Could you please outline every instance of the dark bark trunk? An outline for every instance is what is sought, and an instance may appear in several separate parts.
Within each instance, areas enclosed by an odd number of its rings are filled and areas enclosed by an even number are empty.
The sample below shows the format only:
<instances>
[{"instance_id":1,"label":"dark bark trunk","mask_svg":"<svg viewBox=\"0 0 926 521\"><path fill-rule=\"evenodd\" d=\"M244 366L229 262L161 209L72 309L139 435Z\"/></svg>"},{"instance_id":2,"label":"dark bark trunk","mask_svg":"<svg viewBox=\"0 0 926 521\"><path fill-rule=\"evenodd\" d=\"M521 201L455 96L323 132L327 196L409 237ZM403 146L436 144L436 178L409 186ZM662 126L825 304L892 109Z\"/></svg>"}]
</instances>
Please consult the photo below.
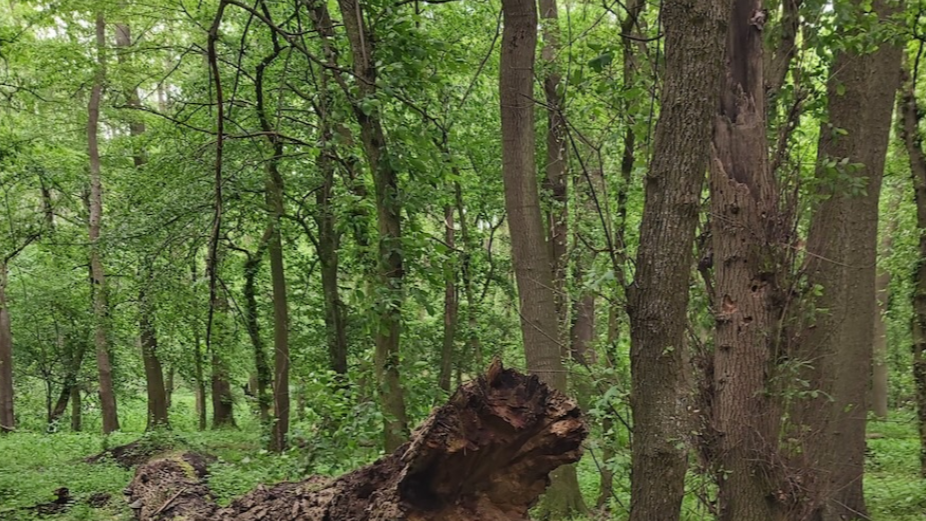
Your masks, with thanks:
<instances>
[{"instance_id":1,"label":"dark bark trunk","mask_svg":"<svg viewBox=\"0 0 926 521\"><path fill-rule=\"evenodd\" d=\"M86 351L86 344L81 340L76 342L69 339L68 335L62 334L59 338L58 342L61 349L67 353L65 360L65 374L58 397L48 419L49 424L58 420L64 415L67 410L69 402L74 394L75 388L78 388L78 378ZM77 393L79 397L79 389Z\"/></svg>"},{"instance_id":2,"label":"dark bark trunk","mask_svg":"<svg viewBox=\"0 0 926 521\"><path fill-rule=\"evenodd\" d=\"M249 254L244 266L245 283L244 288L244 316L246 327L251 343L254 356L256 375L256 395L261 422L266 423L270 421L270 410L272 401L268 391L272 384L272 377L259 327L259 312L256 294L256 281L266 242L267 235L266 232L256 253Z\"/></svg>"},{"instance_id":3,"label":"dark bark trunk","mask_svg":"<svg viewBox=\"0 0 926 521\"><path fill-rule=\"evenodd\" d=\"M139 322L142 356L146 377L147 406L148 410L147 430L168 427L167 400L162 368L157 351L157 339L152 310L145 290L143 288L140 292L140 310ZM130 27L126 24L116 24L116 46L122 50L118 55L119 63L125 63L128 49L132 46ZM142 138L146 130L144 122L137 119L135 114L130 114L130 135L136 139ZM142 168L147 162L144 151L140 144L133 142L133 162L136 169ZM140 99L135 88L126 88L125 93L128 106L133 109L141 109ZM143 286L150 278L147 272L143 272Z\"/></svg>"},{"instance_id":4,"label":"dark bark trunk","mask_svg":"<svg viewBox=\"0 0 926 521\"><path fill-rule=\"evenodd\" d=\"M466 300L467 322L465 345L460 371L465 367L470 367L471 362L475 363L477 367L483 367L482 349L478 330L477 311L478 304L474 294L472 275L471 251L473 247L470 240L461 184L455 181L454 185L456 210L460 226L460 234L463 250L461 264L461 276L463 284L463 292Z\"/></svg>"},{"instance_id":5,"label":"dark bark trunk","mask_svg":"<svg viewBox=\"0 0 926 521\"><path fill-rule=\"evenodd\" d=\"M286 288L282 241L281 219L285 213L284 200L284 181L279 169L279 164L284 152L283 142L279 139L271 122L265 99L263 81L266 69L281 52L276 32L271 32L274 49L257 67L256 81L257 112L261 128L266 135L273 154L267 164L266 189L266 199L270 221L268 244L270 263L274 325L274 379L273 384L274 418L270 442L270 450L281 452L286 449L290 411L289 378L288 306Z\"/></svg>"},{"instance_id":6,"label":"dark bark trunk","mask_svg":"<svg viewBox=\"0 0 926 521\"><path fill-rule=\"evenodd\" d=\"M231 335L228 313L228 305L224 296L218 299L214 310L213 339L208 346L211 365L211 386L213 413L212 428L235 427L234 406L228 366L228 362L219 350L228 346Z\"/></svg>"},{"instance_id":7,"label":"dark bark trunk","mask_svg":"<svg viewBox=\"0 0 926 521\"><path fill-rule=\"evenodd\" d=\"M387 149L387 143L378 108L365 113L362 102L376 97L377 73L374 58L374 36L364 20L361 2L354 0L337 0L352 52L354 73L358 77L357 88L359 94L351 98L355 117L360 127L362 144L374 181L379 237L379 279L386 295L382 299L375 336L375 354L374 359L378 386L384 414L385 446L387 451L395 450L408 436L408 423L404 396L399 372L400 335L404 272L401 239L401 201L398 184L398 173L394 168Z\"/></svg>"},{"instance_id":8,"label":"dark bark trunk","mask_svg":"<svg viewBox=\"0 0 926 521\"><path fill-rule=\"evenodd\" d=\"M90 262L92 278L93 311L94 315L94 336L100 388L100 396L103 424L103 433L108 434L119 429L118 419L108 341L108 309L104 267L99 243L102 217L102 184L100 159L98 141L100 109L105 73L105 23L102 13L97 13L95 22L97 55L97 69L92 87L88 109L89 119L87 129L90 170L89 222Z\"/></svg>"},{"instance_id":9,"label":"dark bark trunk","mask_svg":"<svg viewBox=\"0 0 926 521\"><path fill-rule=\"evenodd\" d=\"M528 519L528 509L547 485L548 474L557 467L578 460L586 429L575 403L533 377L527 377L493 364L486 375L461 387L444 406L434 411L409 442L375 463L332 480L315 477L299 483L283 483L269 488L261 487L221 509L214 504L204 481L207 468L203 458L190 453L153 460L139 468L129 488L130 500L138 503L137 517L142 521L167 517L193 520L242 521L265 519L301 519L309 521L371 521L376 520L461 521L480 520L511 521Z\"/></svg>"},{"instance_id":10,"label":"dark bark trunk","mask_svg":"<svg viewBox=\"0 0 926 521\"><path fill-rule=\"evenodd\" d=\"M689 383L686 374L687 355L685 348L689 278L695 229L698 219L699 201L709 157L712 123L718 106L726 31L729 19L729 4L722 0L669 0L663 4L662 18L665 34L665 73L654 143L655 154L645 184L645 199L636 264L637 269L628 300L628 313L631 325L631 403L634 428L631 479L631 521L679 520L687 463L687 449L683 443L689 433L688 408Z\"/></svg>"},{"instance_id":11,"label":"dark bark trunk","mask_svg":"<svg viewBox=\"0 0 926 521\"><path fill-rule=\"evenodd\" d=\"M499 83L501 112L502 154L502 167L505 190L505 203L511 238L512 255L519 296L519 312L528 370L556 389L565 390L566 377L559 340L559 322L556 311L551 252L547 245L535 172L535 140L533 94L533 78L537 32L537 7L534 0L506 0L502 2L504 25L501 46L501 59Z\"/></svg>"},{"instance_id":12,"label":"dark bark trunk","mask_svg":"<svg viewBox=\"0 0 926 521\"><path fill-rule=\"evenodd\" d=\"M194 350L193 353L195 386L194 390L195 398L195 407L198 419L198 431L205 431L207 424L206 395L206 385L203 365L204 359L200 329L198 320L192 323L193 333ZM197 273L195 256L191 268L191 282L195 285L199 280Z\"/></svg>"},{"instance_id":13,"label":"dark bark trunk","mask_svg":"<svg viewBox=\"0 0 926 521\"><path fill-rule=\"evenodd\" d=\"M74 432L80 432L82 429L82 403L81 390L79 386L73 386L71 389L70 405L71 403L71 416L70 420L71 424L71 430Z\"/></svg>"},{"instance_id":14,"label":"dark bark trunk","mask_svg":"<svg viewBox=\"0 0 926 521\"><path fill-rule=\"evenodd\" d=\"M767 386L773 370L777 341L776 325L781 314L778 281L782 267L779 232L783 228L778 209L778 187L769 169L766 133L766 113L762 30L752 20L763 8L761 0L734 0L727 42L725 85L722 89L720 109L714 123L711 175L711 233L713 254L715 339L712 407L716 444L713 450L719 487L721 521L769 521L783 518L786 507L776 501L777 481L774 468L780 418Z\"/></svg>"},{"instance_id":15,"label":"dark bark trunk","mask_svg":"<svg viewBox=\"0 0 926 521\"><path fill-rule=\"evenodd\" d=\"M164 428L169 428L169 421L167 409L167 395L164 382L162 367L157 352L158 346L155 326L152 319L151 305L144 289L139 294L140 313L139 318L140 344L146 379L147 405L147 423L146 430L154 430Z\"/></svg>"},{"instance_id":16,"label":"dark bark trunk","mask_svg":"<svg viewBox=\"0 0 926 521\"><path fill-rule=\"evenodd\" d=\"M919 231L919 257L915 274L912 301L914 311L911 322L913 342L913 372L916 391L916 401L920 442L920 475L926 478L926 231L926 164L926 152L923 147L923 136L919 129L925 113L918 105L912 79L903 91L900 105L902 120L899 129L908 153L913 184L917 211L917 227Z\"/></svg>"},{"instance_id":17,"label":"dark bark trunk","mask_svg":"<svg viewBox=\"0 0 926 521\"><path fill-rule=\"evenodd\" d=\"M445 283L443 335L438 382L440 389L446 392L450 391L458 316L458 295L456 281L454 206L447 204L444 209L445 242L450 251L444 267L444 279Z\"/></svg>"},{"instance_id":18,"label":"dark bark trunk","mask_svg":"<svg viewBox=\"0 0 926 521\"><path fill-rule=\"evenodd\" d=\"M15 430L13 373L12 372L13 352L10 316L7 302L6 291L8 279L8 268L6 260L0 264L0 434Z\"/></svg>"},{"instance_id":19,"label":"dark bark trunk","mask_svg":"<svg viewBox=\"0 0 926 521\"><path fill-rule=\"evenodd\" d=\"M880 42L879 48L873 53L859 54L851 50L838 52L834 59L827 85L828 119L821 129L818 150L819 195L824 199L813 212L807 243L807 279L809 287L822 287L822 295L810 304L818 310L802 336L799 357L812 365L809 377L811 388L820 391L820 398L803 400L797 419L808 433L804 450L816 472L812 490L816 500L817 516L823 521L863 518L868 515L863 494L867 386L870 376L875 302L875 275L877 240L878 204L895 94L900 82L900 49L887 42ZM874 12L884 24L894 9L879 1L874 3ZM845 7L860 16L864 8L861 3L854 2Z\"/></svg>"},{"instance_id":20,"label":"dark bark trunk","mask_svg":"<svg viewBox=\"0 0 926 521\"><path fill-rule=\"evenodd\" d=\"M173 393L175 389L175 367L172 362L169 366L165 385L166 399L166 405L168 412L171 408L172 404L172 399Z\"/></svg>"},{"instance_id":21,"label":"dark bark trunk","mask_svg":"<svg viewBox=\"0 0 926 521\"><path fill-rule=\"evenodd\" d=\"M559 340L565 347L568 329L568 295L566 289L566 278L568 267L567 249L568 245L568 191L567 174L568 166L567 127L564 113L565 101L561 88L562 79L558 66L559 39L558 12L556 0L539 0L539 6L543 40L541 55L544 69L543 85L545 94L547 118L546 157L544 188L550 198L550 206L547 215L547 229L552 259L553 281L560 328Z\"/></svg>"}]
</instances>

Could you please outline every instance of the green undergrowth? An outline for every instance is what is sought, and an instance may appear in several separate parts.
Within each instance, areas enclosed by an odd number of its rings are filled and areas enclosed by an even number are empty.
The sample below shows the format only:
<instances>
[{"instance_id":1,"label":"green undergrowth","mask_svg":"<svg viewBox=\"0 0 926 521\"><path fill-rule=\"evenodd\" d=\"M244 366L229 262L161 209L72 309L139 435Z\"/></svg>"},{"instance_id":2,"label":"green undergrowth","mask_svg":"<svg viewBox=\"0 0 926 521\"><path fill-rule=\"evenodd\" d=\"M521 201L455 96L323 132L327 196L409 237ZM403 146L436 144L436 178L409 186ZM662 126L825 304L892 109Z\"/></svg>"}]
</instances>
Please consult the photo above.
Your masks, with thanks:
<instances>
[{"instance_id":1,"label":"green undergrowth","mask_svg":"<svg viewBox=\"0 0 926 521\"><path fill-rule=\"evenodd\" d=\"M0 437L0 521L29 520L36 516L27 507L54 500L54 490L66 486L78 502L66 513L48 518L64 521L91 520L129 520L132 516L121 493L132 477L133 470L124 468L111 460L89 465L84 459L112 447L137 440L173 450L193 450L210 454L216 458L210 466L210 486L223 505L258 484L301 479L313 474L335 475L374 459L377 455L369 448L350 449L356 453L351 457L328 458L318 452L337 450L331 447L345 443L332 441L330 446L295 427L298 446L280 456L262 450L261 427L255 423L246 423L238 429L198 432L155 433L146 435L124 431L105 438L97 434L60 432L53 434L19 432ZM905 521L922 520L926 514L926 481L918 478L919 448L913 414L899 412L886 421L871 422L869 431L878 435L869 440L868 470L865 484L871 518L877 521ZM594 519L626 519L629 502L629 457L624 453L609 462L604 462L597 444L593 443L578 467L580 485L589 505L593 505L598 493L599 467L608 463L616 472L610 517ZM699 492L710 492L710 485L698 476L692 476L687 486L690 492L683 506L683 518L687 521L713 519L697 497ZM92 508L85 502L93 493L111 494L109 505L103 508Z\"/></svg>"}]
</instances>

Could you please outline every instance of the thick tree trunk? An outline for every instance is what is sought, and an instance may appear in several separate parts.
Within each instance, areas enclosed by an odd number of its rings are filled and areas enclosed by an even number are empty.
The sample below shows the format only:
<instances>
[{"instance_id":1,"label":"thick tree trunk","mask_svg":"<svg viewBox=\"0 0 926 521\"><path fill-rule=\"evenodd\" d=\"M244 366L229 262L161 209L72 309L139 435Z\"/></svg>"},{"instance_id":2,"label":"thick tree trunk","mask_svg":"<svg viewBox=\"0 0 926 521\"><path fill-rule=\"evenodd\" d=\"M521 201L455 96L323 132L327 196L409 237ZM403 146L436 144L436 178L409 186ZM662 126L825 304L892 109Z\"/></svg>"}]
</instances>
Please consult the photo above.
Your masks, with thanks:
<instances>
[{"instance_id":1,"label":"thick tree trunk","mask_svg":"<svg viewBox=\"0 0 926 521\"><path fill-rule=\"evenodd\" d=\"M378 108L365 113L362 101L375 98L376 92L376 69L373 46L374 34L368 27L363 15L362 3L357 0L337 0L352 52L354 73L358 77L357 88L359 95L352 98L355 117L360 127L363 147L374 181L379 232L379 268L380 282L386 295L380 304L379 323L375 329L375 363L379 392L384 414L385 447L388 452L396 449L409 435L404 395L399 372L400 360L400 334L404 271L401 238L401 201L398 184L398 174L393 165L387 149L387 143Z\"/></svg>"},{"instance_id":2,"label":"thick tree trunk","mask_svg":"<svg viewBox=\"0 0 926 521\"><path fill-rule=\"evenodd\" d=\"M778 281L780 269L779 234L778 187L769 170L766 133L766 114L762 28L752 21L763 8L761 0L734 0L727 42L725 86L722 90L720 109L715 121L710 179L711 197L715 334L712 425L716 430L716 460L721 521L770 521L783 518L786 508L775 500L778 484L770 462L775 461L780 417L768 391L768 378L772 376L777 339L776 325L781 314Z\"/></svg>"},{"instance_id":3,"label":"thick tree trunk","mask_svg":"<svg viewBox=\"0 0 926 521\"><path fill-rule=\"evenodd\" d=\"M458 316L458 294L456 285L455 250L454 206L447 204L444 209L445 242L450 251L448 251L448 259L444 268L445 293L444 298L444 325L438 382L440 389L446 392L450 391Z\"/></svg>"},{"instance_id":4,"label":"thick tree trunk","mask_svg":"<svg viewBox=\"0 0 926 521\"><path fill-rule=\"evenodd\" d=\"M211 386L213 413L212 428L235 427L234 406L228 366L228 362L220 352L218 348L229 346L231 334L228 313L228 304L223 296L217 299L214 317L214 329L213 340L209 344L209 353L211 364Z\"/></svg>"},{"instance_id":5,"label":"thick tree trunk","mask_svg":"<svg viewBox=\"0 0 926 521\"><path fill-rule=\"evenodd\" d=\"M836 168L821 168L819 174L823 179L836 180L849 179L864 183L862 190L856 190L847 182L824 183L821 189L826 197L813 214L807 242L808 260L808 284L824 288L814 307L828 310L815 314L815 321L802 338L802 358L813 363L811 386L826 397L804 403L800 423L810 429L805 450L818 473L814 484L819 516L824 521L859 518L867 515L863 493L867 386L858 383L869 381L875 300L875 275L877 240L878 203L895 93L899 85L900 49L883 41L877 51L867 54L841 52L836 55L828 82L828 124L822 128L818 151L819 163ZM875 2L874 9L884 22L891 11L881 2ZM859 168L846 168L839 165L845 159ZM861 3L850 7L861 13Z\"/></svg>"},{"instance_id":6,"label":"thick tree trunk","mask_svg":"<svg viewBox=\"0 0 926 521\"><path fill-rule=\"evenodd\" d=\"M682 442L689 434L687 396L690 392L686 374L685 332L687 321L688 290L695 228L698 220L699 201L709 157L712 123L716 114L730 4L722 0L668 0L663 4L666 68L654 144L655 154L645 183L645 199L636 264L637 269L628 300L628 313L631 324L631 401L634 429L631 478L631 521L670 521L679 519L687 462L687 449Z\"/></svg>"},{"instance_id":7,"label":"thick tree trunk","mask_svg":"<svg viewBox=\"0 0 926 521\"><path fill-rule=\"evenodd\" d=\"M192 453L158 459L139 467L128 491L141 521L180 517L191 520L242 521L270 519L299 519L309 521L369 521L380 520L455 521L528 520L528 509L547 485L549 472L562 465L578 460L587 429L574 402L532 377L528 377L494 364L486 374L460 388L416 430L411 441L375 463L332 480L315 477L299 483L284 483L268 488L262 486L222 509L209 500L209 491L203 480L207 470L204 459Z\"/></svg>"},{"instance_id":8,"label":"thick tree trunk","mask_svg":"<svg viewBox=\"0 0 926 521\"><path fill-rule=\"evenodd\" d=\"M917 211L917 226L919 230L919 257L915 275L912 302L914 311L911 323L913 342L913 369L920 440L920 475L926 478L926 230L926 173L926 152L923 147L923 136L919 129L924 115L917 102L912 79L903 92L900 105L902 118L900 129L909 157Z\"/></svg>"},{"instance_id":9,"label":"thick tree trunk","mask_svg":"<svg viewBox=\"0 0 926 521\"><path fill-rule=\"evenodd\" d=\"M13 350L10 316L7 302L6 291L8 279L8 267L6 262L0 262L0 434L15 430L13 372L12 374Z\"/></svg>"},{"instance_id":10,"label":"thick tree trunk","mask_svg":"<svg viewBox=\"0 0 926 521\"><path fill-rule=\"evenodd\" d=\"M102 13L97 13L95 22L98 63L88 107L89 119L87 129L90 170L89 224L90 260L94 321L94 336L100 388L100 396L103 424L103 433L108 434L119 429L118 417L114 389L107 333L108 310L105 275L100 248L100 236L102 216L102 184L100 159L98 141L100 109L103 86L105 78L105 23Z\"/></svg>"},{"instance_id":11,"label":"thick tree trunk","mask_svg":"<svg viewBox=\"0 0 926 521\"><path fill-rule=\"evenodd\" d=\"M824 311L814 313L814 321L803 334L799 357L813 365L809 379L812 388L820 391L820 398L804 400L797 419L810 435L806 437L805 451L816 472L813 493L818 502L816 515L823 521L864 518L867 514L863 493L867 386L859 383L869 381L871 368L877 239L878 203L895 93L899 85L900 49L887 42L881 42L877 51L865 54L846 51L836 53L828 82L828 121L821 129L818 150L818 176L821 180L820 195L826 197L813 212L807 243L807 270L809 287L822 287L822 294L812 305ZM883 23L893 10L880 1L873 4ZM861 15L862 3L852 3L848 8Z\"/></svg>"}]
</instances>

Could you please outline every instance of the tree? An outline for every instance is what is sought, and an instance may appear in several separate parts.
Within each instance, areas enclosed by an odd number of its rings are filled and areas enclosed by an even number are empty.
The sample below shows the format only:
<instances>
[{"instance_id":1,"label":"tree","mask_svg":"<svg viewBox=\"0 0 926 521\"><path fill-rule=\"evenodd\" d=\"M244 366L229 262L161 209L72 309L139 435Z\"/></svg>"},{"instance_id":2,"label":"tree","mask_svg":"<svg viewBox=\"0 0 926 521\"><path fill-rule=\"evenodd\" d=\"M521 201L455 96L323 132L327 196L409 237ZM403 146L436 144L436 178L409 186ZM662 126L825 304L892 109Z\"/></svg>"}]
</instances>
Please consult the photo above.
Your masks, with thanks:
<instances>
[{"instance_id":1,"label":"tree","mask_svg":"<svg viewBox=\"0 0 926 521\"><path fill-rule=\"evenodd\" d=\"M631 478L631 521L658 520L670 521L679 518L687 463L685 439L689 431L688 426L685 328L694 231L698 220L699 200L708 164L712 123L715 117L722 70L725 37L730 15L727 3L720 0L673 0L663 3L662 19L665 35L665 70L660 113L654 136L654 155L645 182L645 197L636 262L637 268L628 298L628 313L631 324L631 402L634 429Z\"/></svg>"},{"instance_id":2,"label":"tree","mask_svg":"<svg viewBox=\"0 0 926 521\"><path fill-rule=\"evenodd\" d=\"M94 334L100 389L100 399L103 412L103 433L108 434L119 429L119 425L107 335L108 310L105 275L100 242L101 224L103 212L101 166L98 140L99 128L100 107L105 78L106 49L105 21L102 13L97 13L95 25L96 33L97 69L92 87L88 109L89 115L87 129L90 168L89 191L89 227L91 282L93 289L93 308L95 319Z\"/></svg>"},{"instance_id":3,"label":"tree","mask_svg":"<svg viewBox=\"0 0 926 521\"><path fill-rule=\"evenodd\" d=\"M810 432L804 447L817 474L814 487L819 517L824 521L867 516L863 492L867 388L858 382L868 382L871 369L875 299L875 273L877 246L878 204L895 94L900 82L900 49L890 41L877 40L874 52L861 52L858 45L836 53L827 82L827 121L821 126L817 164L818 196L821 200L813 212L807 240L807 280L810 288L821 288L822 293L813 303L812 322L800 339L800 358L812 365L809 379L812 388L820 391L818 399L807 399L800 407L797 422ZM884 2L874 2L874 13L883 24L895 9ZM862 3L852 3L844 16L862 17ZM846 38L860 35L847 28ZM872 39L880 33L863 33Z\"/></svg>"}]
</instances>

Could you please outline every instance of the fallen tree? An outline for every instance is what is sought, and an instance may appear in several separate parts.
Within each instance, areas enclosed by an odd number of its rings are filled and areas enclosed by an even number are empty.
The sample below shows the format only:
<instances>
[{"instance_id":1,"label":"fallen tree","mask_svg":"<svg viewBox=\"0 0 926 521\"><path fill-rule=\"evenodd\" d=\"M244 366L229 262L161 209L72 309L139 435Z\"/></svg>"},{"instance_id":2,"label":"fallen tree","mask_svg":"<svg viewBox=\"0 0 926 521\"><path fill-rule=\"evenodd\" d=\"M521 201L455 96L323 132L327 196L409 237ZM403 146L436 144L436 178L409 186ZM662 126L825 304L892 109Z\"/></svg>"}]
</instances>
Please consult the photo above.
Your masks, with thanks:
<instances>
[{"instance_id":1,"label":"fallen tree","mask_svg":"<svg viewBox=\"0 0 926 521\"><path fill-rule=\"evenodd\" d=\"M318 477L256 489L221 509L213 501L206 481L207 461L202 456L188 452L158 457L139 467L126 492L138 518L142 521L168 519L233 521L284 520L323 521L471 521L501 521L526 520L528 511L549 483L548 474L559 466L578 461L587 429L576 403L544 384L535 376L525 376L495 361L485 375L460 387L445 405L435 410L402 447L372 464L330 480Z\"/></svg>"}]
</instances>

